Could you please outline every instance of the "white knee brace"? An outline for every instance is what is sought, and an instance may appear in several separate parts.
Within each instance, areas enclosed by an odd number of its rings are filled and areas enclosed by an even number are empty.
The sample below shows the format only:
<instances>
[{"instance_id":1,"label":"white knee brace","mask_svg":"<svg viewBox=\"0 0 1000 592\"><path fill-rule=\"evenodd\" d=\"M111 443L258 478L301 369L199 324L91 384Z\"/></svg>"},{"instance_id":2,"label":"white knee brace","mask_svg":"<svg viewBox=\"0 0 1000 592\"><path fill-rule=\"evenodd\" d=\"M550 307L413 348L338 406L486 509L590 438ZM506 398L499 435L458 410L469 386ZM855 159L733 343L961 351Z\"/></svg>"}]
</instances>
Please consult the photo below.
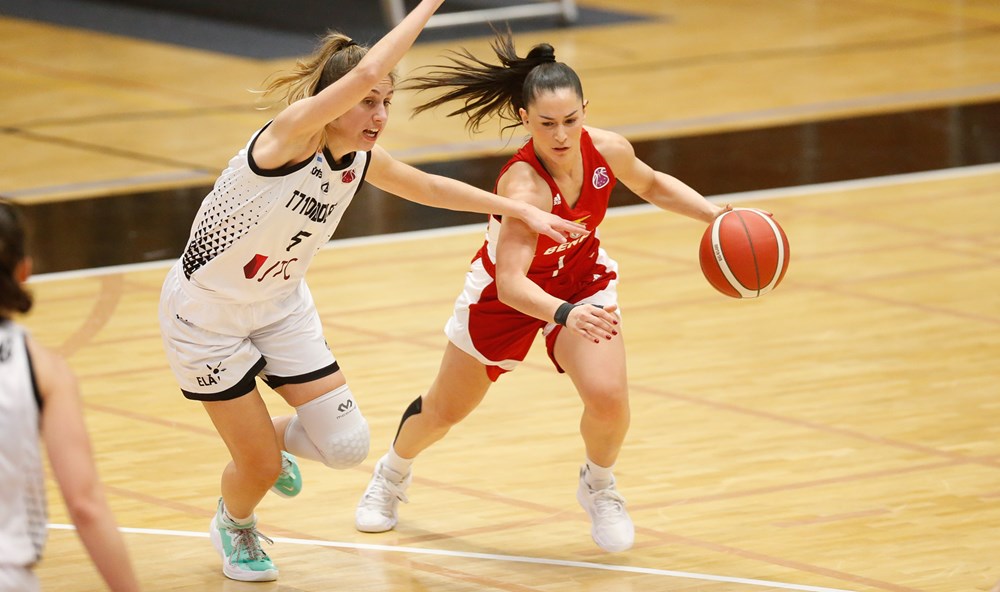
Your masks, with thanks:
<instances>
[{"instance_id":1,"label":"white knee brace","mask_svg":"<svg viewBox=\"0 0 1000 592\"><path fill-rule=\"evenodd\" d=\"M288 423L285 433L285 445L288 451L297 456L321 462L332 468L342 469L354 467L364 461L369 451L369 430L368 425L356 403L347 384L296 408L296 416Z\"/></svg>"}]
</instances>

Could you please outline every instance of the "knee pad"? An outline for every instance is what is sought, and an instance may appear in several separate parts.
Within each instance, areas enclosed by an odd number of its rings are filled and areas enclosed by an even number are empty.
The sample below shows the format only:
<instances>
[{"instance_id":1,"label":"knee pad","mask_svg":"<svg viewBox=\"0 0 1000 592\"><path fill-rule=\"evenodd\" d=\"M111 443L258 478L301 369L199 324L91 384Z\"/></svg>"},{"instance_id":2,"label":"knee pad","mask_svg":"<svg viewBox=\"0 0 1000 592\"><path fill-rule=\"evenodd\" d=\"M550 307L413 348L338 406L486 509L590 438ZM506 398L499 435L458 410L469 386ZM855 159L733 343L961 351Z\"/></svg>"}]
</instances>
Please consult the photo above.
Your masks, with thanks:
<instances>
[{"instance_id":1,"label":"knee pad","mask_svg":"<svg viewBox=\"0 0 1000 592\"><path fill-rule=\"evenodd\" d=\"M356 403L348 386L345 385L296 408L296 414L288 424L285 434L285 446L294 455L321 462L332 468L343 469L357 466L367 457L370 441L368 424Z\"/></svg>"}]
</instances>

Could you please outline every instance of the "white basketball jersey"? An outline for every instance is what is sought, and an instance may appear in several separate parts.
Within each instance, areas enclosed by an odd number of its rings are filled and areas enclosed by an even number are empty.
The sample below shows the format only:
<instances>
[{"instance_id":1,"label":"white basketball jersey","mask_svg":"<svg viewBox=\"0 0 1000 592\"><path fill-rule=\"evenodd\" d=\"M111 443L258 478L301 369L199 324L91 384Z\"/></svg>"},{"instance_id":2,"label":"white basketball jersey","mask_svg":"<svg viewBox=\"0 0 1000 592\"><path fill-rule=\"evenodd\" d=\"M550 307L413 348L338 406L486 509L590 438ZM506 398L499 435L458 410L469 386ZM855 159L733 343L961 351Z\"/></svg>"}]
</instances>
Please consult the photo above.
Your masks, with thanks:
<instances>
[{"instance_id":1,"label":"white basketball jersey","mask_svg":"<svg viewBox=\"0 0 1000 592\"><path fill-rule=\"evenodd\" d=\"M254 134L249 143L229 163L202 204L192 226L190 238L182 257L183 287L195 289L191 295L211 301L247 303L261 301L288 294L302 281L308 266L316 252L328 242L366 174L370 157L369 152L357 152L347 155L341 163L335 163L326 149L306 161L276 170L261 170L250 156L255 140L266 126Z\"/></svg>"},{"instance_id":2,"label":"white basketball jersey","mask_svg":"<svg viewBox=\"0 0 1000 592\"><path fill-rule=\"evenodd\" d=\"M0 480L4 492L0 499L0 564L27 566L33 564L40 558L46 537L47 520L43 472L40 451L40 403L22 329L11 321L0 321Z\"/></svg>"}]
</instances>

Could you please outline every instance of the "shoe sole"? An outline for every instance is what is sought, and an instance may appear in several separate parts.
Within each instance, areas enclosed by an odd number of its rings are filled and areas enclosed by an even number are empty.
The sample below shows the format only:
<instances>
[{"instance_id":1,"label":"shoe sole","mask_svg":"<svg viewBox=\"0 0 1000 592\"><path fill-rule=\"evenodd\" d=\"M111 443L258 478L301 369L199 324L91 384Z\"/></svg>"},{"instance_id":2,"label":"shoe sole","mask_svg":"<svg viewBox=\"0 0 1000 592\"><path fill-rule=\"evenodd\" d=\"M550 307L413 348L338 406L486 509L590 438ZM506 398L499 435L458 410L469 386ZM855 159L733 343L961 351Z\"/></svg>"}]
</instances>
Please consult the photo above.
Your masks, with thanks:
<instances>
[{"instance_id":1,"label":"shoe sole","mask_svg":"<svg viewBox=\"0 0 1000 592\"><path fill-rule=\"evenodd\" d=\"M577 499L580 505L585 511L590 519L592 524L591 533L592 539L598 547L607 552L623 552L633 547L634 539L625 545L610 545L602 542L596 534L596 522L595 517L591 512L582 491L578 488L577 495Z\"/></svg>"},{"instance_id":2,"label":"shoe sole","mask_svg":"<svg viewBox=\"0 0 1000 592\"><path fill-rule=\"evenodd\" d=\"M211 543L222 559L223 568L223 572L226 577L233 580L253 582L274 581L278 578L278 569L255 572L235 569L229 563L225 555L220 535L215 525L215 518L211 519L209 531Z\"/></svg>"},{"instance_id":3,"label":"shoe sole","mask_svg":"<svg viewBox=\"0 0 1000 592\"><path fill-rule=\"evenodd\" d=\"M394 520L386 527L380 525L376 526L368 525L370 526L363 525L357 522L357 519L355 523L356 530L365 533L379 533L392 531L398 522L398 520Z\"/></svg>"},{"instance_id":4,"label":"shoe sole","mask_svg":"<svg viewBox=\"0 0 1000 592\"><path fill-rule=\"evenodd\" d=\"M282 490L272 487L270 491L283 498L289 499L295 497L300 493L301 493L301 489L291 494L287 493Z\"/></svg>"}]
</instances>

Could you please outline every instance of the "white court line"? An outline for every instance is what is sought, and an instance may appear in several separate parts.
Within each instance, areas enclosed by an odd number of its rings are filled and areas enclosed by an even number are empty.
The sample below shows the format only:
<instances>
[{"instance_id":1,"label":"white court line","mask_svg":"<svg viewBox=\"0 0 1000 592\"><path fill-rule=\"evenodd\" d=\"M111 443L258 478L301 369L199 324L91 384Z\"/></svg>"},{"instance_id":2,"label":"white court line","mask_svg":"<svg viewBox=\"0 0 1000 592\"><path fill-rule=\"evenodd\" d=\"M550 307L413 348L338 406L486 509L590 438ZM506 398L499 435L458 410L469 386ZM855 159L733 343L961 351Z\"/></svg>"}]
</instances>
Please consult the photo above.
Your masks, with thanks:
<instances>
[{"instance_id":1,"label":"white court line","mask_svg":"<svg viewBox=\"0 0 1000 592\"><path fill-rule=\"evenodd\" d=\"M712 202L731 203L780 199L840 191L845 191L926 181L945 180L1000 172L1000 163L987 164L861 179L768 189L707 196ZM347 248L376 244L386 244L439 237L460 235L473 232L485 232L485 223L340 239L333 238L322 250ZM28 283L35 283L115 274L154 269L166 269L175 263L176 259L163 260L36 275L30 278ZM654 205L642 204L609 208L607 217L635 215L658 210Z\"/></svg>"},{"instance_id":2,"label":"white court line","mask_svg":"<svg viewBox=\"0 0 1000 592\"><path fill-rule=\"evenodd\" d=\"M354 543L280 537L272 537L273 542L310 546L427 555L553 566L619 572L726 583L733 583L806 592L853 592L848 590L727 576L619 565L520 556L444 550L401 546ZM199 532L123 527L118 527L122 533L197 538L208 538L208 533ZM54 530L75 530L74 525L62 524L49 524L48 528Z\"/></svg>"}]
</instances>

